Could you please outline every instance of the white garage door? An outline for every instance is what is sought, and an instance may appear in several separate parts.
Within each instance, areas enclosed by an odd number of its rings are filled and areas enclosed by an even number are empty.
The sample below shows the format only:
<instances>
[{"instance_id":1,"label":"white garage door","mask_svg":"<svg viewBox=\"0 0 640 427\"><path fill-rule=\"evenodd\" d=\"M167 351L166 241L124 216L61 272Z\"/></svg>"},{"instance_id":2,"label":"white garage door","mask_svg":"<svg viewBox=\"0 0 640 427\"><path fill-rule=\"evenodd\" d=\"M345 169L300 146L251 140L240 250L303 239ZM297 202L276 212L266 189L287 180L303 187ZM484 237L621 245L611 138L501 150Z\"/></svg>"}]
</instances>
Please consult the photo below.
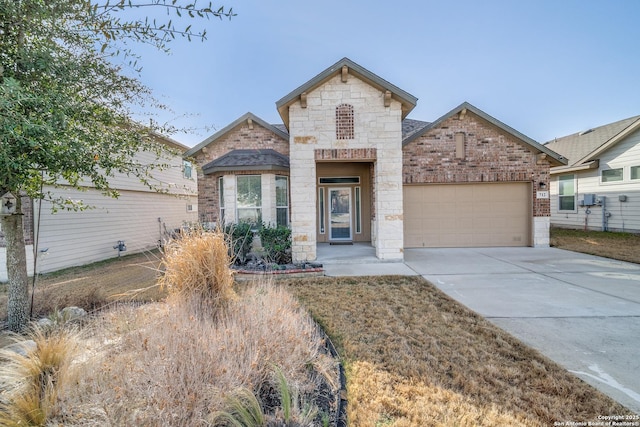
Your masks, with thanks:
<instances>
[{"instance_id":1,"label":"white garage door","mask_svg":"<svg viewBox=\"0 0 640 427\"><path fill-rule=\"evenodd\" d=\"M404 237L405 247L486 247L529 246L530 236L531 209L529 183L494 183L492 184L429 184L404 187Z\"/></svg>"}]
</instances>

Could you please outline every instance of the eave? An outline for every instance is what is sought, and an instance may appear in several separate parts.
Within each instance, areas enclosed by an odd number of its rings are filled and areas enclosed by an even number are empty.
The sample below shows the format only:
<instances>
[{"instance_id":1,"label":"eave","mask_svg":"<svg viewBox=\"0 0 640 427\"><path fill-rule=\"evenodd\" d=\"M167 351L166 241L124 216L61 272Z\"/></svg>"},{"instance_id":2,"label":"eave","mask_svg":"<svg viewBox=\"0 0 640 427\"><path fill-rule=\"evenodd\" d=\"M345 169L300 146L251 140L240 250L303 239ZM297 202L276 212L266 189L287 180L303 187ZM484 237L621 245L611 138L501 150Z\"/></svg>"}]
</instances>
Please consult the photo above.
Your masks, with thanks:
<instances>
[{"instance_id":1,"label":"eave","mask_svg":"<svg viewBox=\"0 0 640 427\"><path fill-rule=\"evenodd\" d=\"M244 166L246 167L238 166L217 167L207 168L208 169L203 168L203 174L208 175L221 172L233 172L256 171L282 171L286 172L289 171L289 168L281 166L273 165L263 165L261 166Z\"/></svg>"},{"instance_id":2,"label":"eave","mask_svg":"<svg viewBox=\"0 0 640 427\"><path fill-rule=\"evenodd\" d=\"M590 153L586 156L574 163L577 165L591 161L599 158L601 154L640 128L640 118L639 118L627 127L600 146L595 150Z\"/></svg>"},{"instance_id":3,"label":"eave","mask_svg":"<svg viewBox=\"0 0 640 427\"><path fill-rule=\"evenodd\" d=\"M384 100L386 107L392 98L402 104L402 119L404 119L415 106L417 101L416 97L385 80L347 58L344 58L339 61L276 102L276 106L285 126L289 129L289 107L296 102L301 102L304 106L307 94L320 86L328 80L337 75L341 75L343 80L346 81L348 75L352 75L381 91L384 95Z\"/></svg>"},{"instance_id":4,"label":"eave","mask_svg":"<svg viewBox=\"0 0 640 427\"><path fill-rule=\"evenodd\" d=\"M581 171L597 169L599 166L599 160L595 160L578 165L568 166L554 167L550 169L550 174L555 175L573 172L581 172Z\"/></svg>"}]
</instances>

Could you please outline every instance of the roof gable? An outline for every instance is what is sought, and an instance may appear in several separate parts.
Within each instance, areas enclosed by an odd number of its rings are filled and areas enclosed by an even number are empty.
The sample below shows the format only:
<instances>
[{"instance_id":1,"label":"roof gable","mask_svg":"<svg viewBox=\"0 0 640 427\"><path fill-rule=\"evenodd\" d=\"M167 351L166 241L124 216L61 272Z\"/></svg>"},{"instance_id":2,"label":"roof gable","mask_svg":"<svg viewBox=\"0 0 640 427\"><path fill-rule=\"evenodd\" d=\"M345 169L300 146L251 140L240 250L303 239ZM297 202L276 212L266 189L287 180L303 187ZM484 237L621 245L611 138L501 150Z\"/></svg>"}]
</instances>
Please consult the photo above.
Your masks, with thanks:
<instances>
[{"instance_id":1,"label":"roof gable","mask_svg":"<svg viewBox=\"0 0 640 427\"><path fill-rule=\"evenodd\" d=\"M346 72L364 81L368 84L384 92L389 91L392 98L398 101L402 104L402 119L416 106L417 98L380 77L345 57L291 92L276 102L276 106L281 117L286 127L289 128L289 106L299 100L301 95L315 89L336 75Z\"/></svg>"},{"instance_id":2,"label":"roof gable","mask_svg":"<svg viewBox=\"0 0 640 427\"><path fill-rule=\"evenodd\" d=\"M469 111L521 141L532 148L536 152L546 154L552 163L559 165L564 165L568 162L564 157L507 125L467 102L464 102L441 117L421 128L417 131L405 138L403 142L403 147L431 130L437 127L450 118L458 114L465 114Z\"/></svg>"},{"instance_id":3,"label":"roof gable","mask_svg":"<svg viewBox=\"0 0 640 427\"><path fill-rule=\"evenodd\" d=\"M547 142L546 146L568 158L570 166L578 166L597 159L602 153L613 146L640 127L640 116L636 116L573 134Z\"/></svg>"},{"instance_id":4,"label":"roof gable","mask_svg":"<svg viewBox=\"0 0 640 427\"><path fill-rule=\"evenodd\" d=\"M207 138L192 148L185 152L184 157L190 157L205 147L219 139L244 122L250 120L268 130L279 136L285 140L289 140L289 135L277 127L266 122L250 112L248 112L217 132Z\"/></svg>"}]
</instances>

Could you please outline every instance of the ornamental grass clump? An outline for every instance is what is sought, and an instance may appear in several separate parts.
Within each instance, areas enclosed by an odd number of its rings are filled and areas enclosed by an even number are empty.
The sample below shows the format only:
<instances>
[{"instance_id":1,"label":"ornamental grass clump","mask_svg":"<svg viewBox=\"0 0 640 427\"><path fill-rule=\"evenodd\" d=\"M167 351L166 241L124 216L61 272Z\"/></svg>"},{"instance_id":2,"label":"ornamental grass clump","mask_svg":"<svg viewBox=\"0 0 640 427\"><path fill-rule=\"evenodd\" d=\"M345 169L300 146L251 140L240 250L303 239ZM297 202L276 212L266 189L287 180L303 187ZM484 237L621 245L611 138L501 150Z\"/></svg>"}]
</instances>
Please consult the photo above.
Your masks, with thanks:
<instances>
[{"instance_id":1,"label":"ornamental grass clump","mask_svg":"<svg viewBox=\"0 0 640 427\"><path fill-rule=\"evenodd\" d=\"M221 411L230 412L246 422L245 426L263 426L261 422L277 416L283 400L289 404L287 412L290 420L307 419L315 414L305 402L321 407L313 400L335 402L328 383L339 376L335 360L323 352L323 338L312 319L289 293L271 284L262 283L248 286L240 292L238 297L214 313L194 300L179 299L136 307L123 305L95 315L85 327L85 350L74 365L74 384L59 393L56 413L48 421L48 425L69 427L92 426L172 426L195 427L225 425L205 422ZM278 389L278 379L274 374L274 366L278 366L285 375L290 389L286 394L291 397L297 392L298 400L270 399ZM315 425L319 425L322 415L318 413ZM327 399L318 394L318 389L327 394ZM235 398L237 405L230 405ZM202 310L199 316L194 310Z\"/></svg>"},{"instance_id":2,"label":"ornamental grass clump","mask_svg":"<svg viewBox=\"0 0 640 427\"><path fill-rule=\"evenodd\" d=\"M75 353L77 339L75 335L67 331L58 330L48 335L38 329L34 329L25 340L16 339L16 343L8 348L0 350L0 426L45 426L51 414L55 411L60 389L64 387L64 382L69 371L69 365Z\"/></svg>"},{"instance_id":3,"label":"ornamental grass clump","mask_svg":"<svg viewBox=\"0 0 640 427\"><path fill-rule=\"evenodd\" d=\"M170 296L196 300L208 306L220 307L236 297L233 288L233 275L230 268L231 262L224 232L197 230L185 233L179 238L168 243L165 247L162 265L164 269L164 275L159 282L162 287L167 289Z\"/></svg>"}]
</instances>

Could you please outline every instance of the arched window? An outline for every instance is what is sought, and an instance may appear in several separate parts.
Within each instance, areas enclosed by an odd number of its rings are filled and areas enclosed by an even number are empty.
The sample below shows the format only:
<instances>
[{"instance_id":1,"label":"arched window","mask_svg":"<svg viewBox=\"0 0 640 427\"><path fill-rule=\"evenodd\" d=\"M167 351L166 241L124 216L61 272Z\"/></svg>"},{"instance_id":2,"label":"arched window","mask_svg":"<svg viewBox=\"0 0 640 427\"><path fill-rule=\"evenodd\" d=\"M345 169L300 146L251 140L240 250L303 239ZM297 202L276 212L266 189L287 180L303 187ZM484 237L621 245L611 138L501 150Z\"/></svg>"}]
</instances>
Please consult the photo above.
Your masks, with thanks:
<instances>
[{"instance_id":1,"label":"arched window","mask_svg":"<svg viewBox=\"0 0 640 427\"><path fill-rule=\"evenodd\" d=\"M354 139L354 110L352 105L346 104L341 104L336 107L336 138L340 140L349 139Z\"/></svg>"}]
</instances>

